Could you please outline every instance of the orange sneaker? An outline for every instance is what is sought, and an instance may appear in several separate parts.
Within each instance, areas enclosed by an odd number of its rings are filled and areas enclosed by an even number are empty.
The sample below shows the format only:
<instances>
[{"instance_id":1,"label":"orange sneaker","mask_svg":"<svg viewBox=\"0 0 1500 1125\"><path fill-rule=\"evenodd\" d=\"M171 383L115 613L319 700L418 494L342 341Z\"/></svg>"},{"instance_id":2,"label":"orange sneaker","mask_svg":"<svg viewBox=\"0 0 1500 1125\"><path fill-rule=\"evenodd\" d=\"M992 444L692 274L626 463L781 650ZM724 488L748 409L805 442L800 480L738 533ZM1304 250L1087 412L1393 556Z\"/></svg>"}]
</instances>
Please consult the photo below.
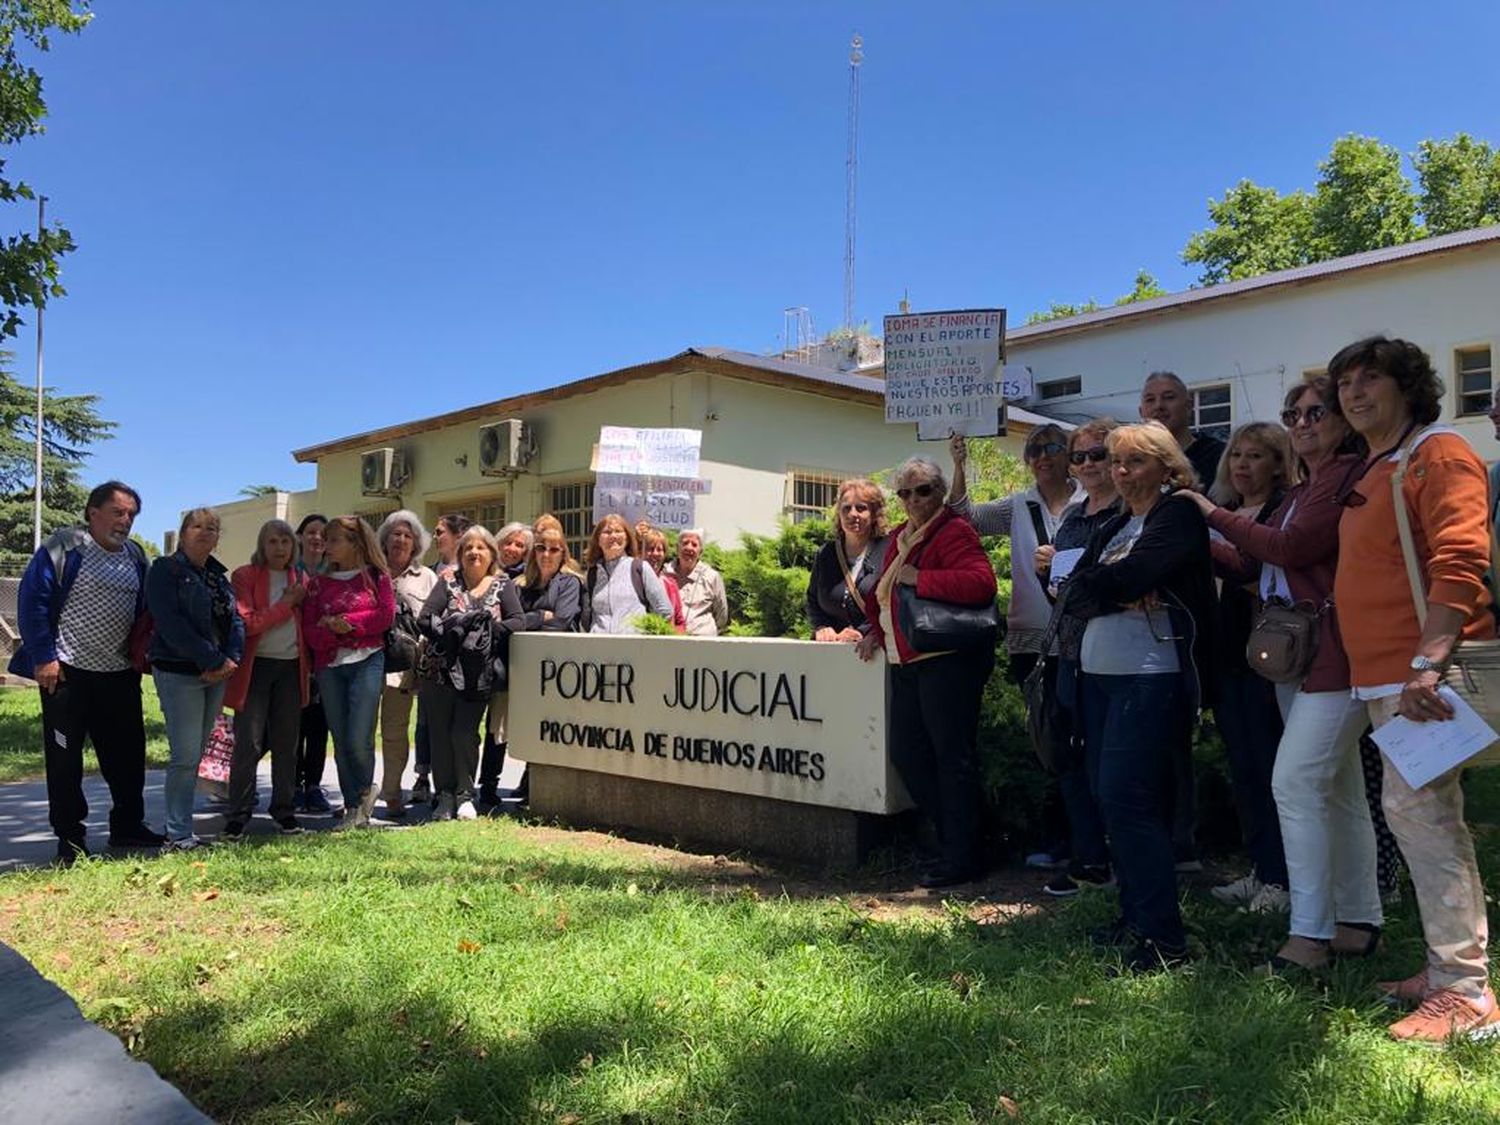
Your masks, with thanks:
<instances>
[{"instance_id":1,"label":"orange sneaker","mask_svg":"<svg viewBox=\"0 0 1500 1125\"><path fill-rule=\"evenodd\" d=\"M1394 1005L1413 1007L1425 1000L1431 991L1428 979L1428 971L1425 967L1416 974L1403 980L1378 982L1376 988L1387 1002Z\"/></svg>"},{"instance_id":2,"label":"orange sneaker","mask_svg":"<svg viewBox=\"0 0 1500 1125\"><path fill-rule=\"evenodd\" d=\"M1416 1010L1390 1027L1389 1032L1396 1040L1441 1043L1452 1037L1481 1039L1500 1034L1500 1009L1490 988L1486 986L1480 998L1471 1000L1452 990L1442 989L1430 993Z\"/></svg>"}]
</instances>

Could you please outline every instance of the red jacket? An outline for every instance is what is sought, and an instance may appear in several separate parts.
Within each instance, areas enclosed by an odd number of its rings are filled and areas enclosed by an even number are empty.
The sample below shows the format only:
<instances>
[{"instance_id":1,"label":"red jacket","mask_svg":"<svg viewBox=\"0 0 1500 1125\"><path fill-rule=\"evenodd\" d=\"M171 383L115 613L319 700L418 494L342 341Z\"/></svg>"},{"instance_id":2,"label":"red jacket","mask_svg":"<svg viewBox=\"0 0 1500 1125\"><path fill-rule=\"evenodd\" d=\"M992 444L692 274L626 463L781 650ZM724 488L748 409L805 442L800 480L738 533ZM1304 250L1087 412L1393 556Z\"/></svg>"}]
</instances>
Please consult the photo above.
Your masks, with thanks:
<instances>
[{"instance_id":1,"label":"red jacket","mask_svg":"<svg viewBox=\"0 0 1500 1125\"><path fill-rule=\"evenodd\" d=\"M315 670L325 667L340 648L363 649L380 648L396 614L395 596L391 580L386 573L367 568L365 572L351 579L339 579L330 574L315 576L309 584L309 592L302 604L303 629L305 638L314 658ZM353 627L349 633L336 633L320 623L324 617L341 617Z\"/></svg>"},{"instance_id":2,"label":"red jacket","mask_svg":"<svg viewBox=\"0 0 1500 1125\"><path fill-rule=\"evenodd\" d=\"M969 606L995 600L997 587L994 570L971 524L945 506L932 519L924 539L908 556L907 562L920 570L916 590L918 597ZM877 597L878 581L865 598L865 615L871 626L871 633L884 647L885 639ZM902 664L922 655L912 648L901 633L899 618L893 599L892 614L897 652ZM889 569L898 555L898 536L908 525L903 524L892 531L889 547L884 555L881 576Z\"/></svg>"},{"instance_id":3,"label":"red jacket","mask_svg":"<svg viewBox=\"0 0 1500 1125\"><path fill-rule=\"evenodd\" d=\"M259 642L263 633L288 620L292 620L296 627L302 707L308 706L310 664L306 647L304 643L300 610L282 601L270 602L270 570L263 566L251 564L236 569L231 576L238 611L245 624L245 645L244 654L238 668L227 683L224 704L232 710L239 710L246 701ZM294 570L289 572L289 582L305 586L305 576Z\"/></svg>"}]
</instances>

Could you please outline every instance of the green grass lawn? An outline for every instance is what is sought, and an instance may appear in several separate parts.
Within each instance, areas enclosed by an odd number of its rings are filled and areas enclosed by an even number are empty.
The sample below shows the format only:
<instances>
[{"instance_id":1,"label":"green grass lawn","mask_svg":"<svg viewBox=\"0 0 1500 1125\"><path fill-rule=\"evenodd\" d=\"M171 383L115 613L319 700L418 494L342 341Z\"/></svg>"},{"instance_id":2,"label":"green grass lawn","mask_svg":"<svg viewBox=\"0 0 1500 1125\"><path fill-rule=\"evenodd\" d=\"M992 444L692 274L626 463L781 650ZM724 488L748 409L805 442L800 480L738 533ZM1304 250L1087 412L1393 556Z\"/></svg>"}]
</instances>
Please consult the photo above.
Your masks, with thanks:
<instances>
[{"instance_id":1,"label":"green grass lawn","mask_svg":"<svg viewBox=\"0 0 1500 1125\"><path fill-rule=\"evenodd\" d=\"M1418 968L1422 945L1409 904L1396 914L1380 957L1341 965L1326 981L1289 983L1253 971L1277 945L1284 921L1235 915L1194 894L1189 914L1203 949L1188 970L1113 980L1082 935L1113 912L1107 892L1013 917L960 907L893 908L880 874L821 885L795 873L750 873L598 836L485 820L405 830L257 841L192 858L104 862L0 877L0 934L216 1119L227 1122L1006 1122L1265 1122L1479 1122L1500 1119L1500 1046L1401 1047L1384 1035L1391 1015L1373 999L1372 981ZM1500 878L1500 774L1479 776L1473 802L1489 884Z\"/></svg>"},{"instance_id":2,"label":"green grass lawn","mask_svg":"<svg viewBox=\"0 0 1500 1125\"><path fill-rule=\"evenodd\" d=\"M39 779L44 776L39 692L36 688L0 688L0 783ZM147 676L142 683L143 706L147 743L147 768L162 768L168 763L169 755L162 714L152 681ZM91 746L84 754L84 768L87 773L98 773L97 761Z\"/></svg>"}]
</instances>

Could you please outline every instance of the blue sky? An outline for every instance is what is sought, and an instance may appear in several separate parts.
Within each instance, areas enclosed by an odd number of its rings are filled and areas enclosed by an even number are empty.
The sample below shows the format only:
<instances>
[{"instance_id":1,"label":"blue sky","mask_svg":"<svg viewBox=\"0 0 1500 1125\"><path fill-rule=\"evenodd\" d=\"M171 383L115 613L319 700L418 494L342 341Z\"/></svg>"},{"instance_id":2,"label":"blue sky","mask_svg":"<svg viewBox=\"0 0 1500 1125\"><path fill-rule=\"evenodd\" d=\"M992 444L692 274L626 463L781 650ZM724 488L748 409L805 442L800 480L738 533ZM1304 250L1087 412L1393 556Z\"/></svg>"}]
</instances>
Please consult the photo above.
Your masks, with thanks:
<instances>
[{"instance_id":1,"label":"blue sky","mask_svg":"<svg viewBox=\"0 0 1500 1125\"><path fill-rule=\"evenodd\" d=\"M692 344L775 349L786 305L809 305L820 332L842 319L846 65L850 33L864 35L856 317L877 326L908 289L915 309L1004 305L1015 322L1053 300L1114 299L1143 267L1176 290L1196 276L1177 259L1188 234L1205 225L1205 202L1244 176L1285 190L1314 183L1316 164L1340 133L1371 133L1409 153L1420 139L1464 130L1500 142L1483 45L1500 36L1500 4L1425 3L1415 28L1410 4L794 3L489 4L471 0L200 3L102 0L92 26L39 61L52 114L46 135L9 149L10 170L35 184L80 245L63 267L69 296L47 310L47 381L65 392L96 392L120 433L99 448L86 475L129 479L147 499L138 530L157 540L184 506L230 499L247 483L310 487L314 473L289 458L295 447L670 355ZM18 374L29 379L34 359L31 324L13 344ZM7 228L26 228L35 214L11 207Z\"/></svg>"}]
</instances>

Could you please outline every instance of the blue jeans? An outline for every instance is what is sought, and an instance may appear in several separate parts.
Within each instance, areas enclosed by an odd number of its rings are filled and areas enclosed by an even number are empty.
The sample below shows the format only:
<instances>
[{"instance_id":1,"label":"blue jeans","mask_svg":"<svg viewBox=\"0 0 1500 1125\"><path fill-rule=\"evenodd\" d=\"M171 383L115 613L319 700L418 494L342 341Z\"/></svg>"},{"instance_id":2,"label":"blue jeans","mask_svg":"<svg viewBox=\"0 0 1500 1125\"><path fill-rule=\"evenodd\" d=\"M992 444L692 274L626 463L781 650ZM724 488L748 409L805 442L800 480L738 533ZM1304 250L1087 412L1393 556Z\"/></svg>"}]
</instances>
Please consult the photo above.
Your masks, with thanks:
<instances>
[{"instance_id":1,"label":"blue jeans","mask_svg":"<svg viewBox=\"0 0 1500 1125\"><path fill-rule=\"evenodd\" d=\"M1177 674L1118 676L1085 673L1082 677L1081 698L1091 765L1097 763L1096 789L1107 832L1124 920L1140 935L1172 949L1183 948L1186 940L1178 902L1172 827L1175 765L1192 727L1183 677Z\"/></svg>"},{"instance_id":2,"label":"blue jeans","mask_svg":"<svg viewBox=\"0 0 1500 1125\"><path fill-rule=\"evenodd\" d=\"M183 839L193 834L193 813L199 766L204 748L221 709L226 687L226 681L209 683L194 675L155 670L153 676L164 717L170 755L164 787L166 807L166 835L172 839Z\"/></svg>"},{"instance_id":3,"label":"blue jeans","mask_svg":"<svg viewBox=\"0 0 1500 1125\"><path fill-rule=\"evenodd\" d=\"M328 726L334 745L335 764L345 808L352 813L367 790L373 785L377 712L384 683L384 654L376 648L372 655L355 663L320 668L317 675Z\"/></svg>"},{"instance_id":4,"label":"blue jeans","mask_svg":"<svg viewBox=\"0 0 1500 1125\"><path fill-rule=\"evenodd\" d=\"M1070 831L1072 864L1076 866L1102 867L1110 863L1103 822L1094 785L1096 770L1090 768L1086 747L1075 745L1074 752L1065 755L1065 765L1057 777ZM1067 729L1064 735L1079 744L1084 742L1084 724L1080 701L1082 673L1076 661L1059 659L1056 681L1056 696L1059 707L1068 715Z\"/></svg>"}]
</instances>

